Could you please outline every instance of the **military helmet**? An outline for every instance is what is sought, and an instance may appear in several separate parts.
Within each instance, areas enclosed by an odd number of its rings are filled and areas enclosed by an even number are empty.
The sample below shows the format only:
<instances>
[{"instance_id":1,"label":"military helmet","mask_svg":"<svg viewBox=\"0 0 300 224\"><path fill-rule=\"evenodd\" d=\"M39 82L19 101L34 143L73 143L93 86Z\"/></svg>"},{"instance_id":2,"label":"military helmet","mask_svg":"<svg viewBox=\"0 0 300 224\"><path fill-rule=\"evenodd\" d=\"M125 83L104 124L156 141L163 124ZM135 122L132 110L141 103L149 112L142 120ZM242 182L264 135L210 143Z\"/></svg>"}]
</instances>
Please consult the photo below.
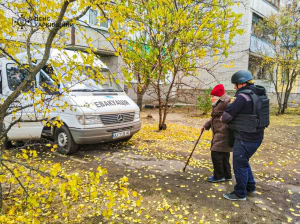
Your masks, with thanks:
<instances>
[{"instance_id":1,"label":"military helmet","mask_svg":"<svg viewBox=\"0 0 300 224\"><path fill-rule=\"evenodd\" d=\"M245 70L241 70L233 74L231 78L231 82L234 84L235 83L241 84L242 83L246 83L248 81L253 79L253 75L249 71Z\"/></svg>"}]
</instances>

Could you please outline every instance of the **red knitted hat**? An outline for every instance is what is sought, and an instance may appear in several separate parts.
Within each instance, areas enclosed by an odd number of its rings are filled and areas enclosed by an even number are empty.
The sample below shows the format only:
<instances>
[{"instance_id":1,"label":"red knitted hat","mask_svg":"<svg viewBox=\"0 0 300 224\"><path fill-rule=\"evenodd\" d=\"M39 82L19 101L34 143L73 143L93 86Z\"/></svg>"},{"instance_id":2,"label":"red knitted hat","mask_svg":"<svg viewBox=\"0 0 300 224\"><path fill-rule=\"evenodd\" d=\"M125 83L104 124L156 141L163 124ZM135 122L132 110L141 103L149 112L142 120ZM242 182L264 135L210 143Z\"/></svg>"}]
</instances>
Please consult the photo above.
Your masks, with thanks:
<instances>
[{"instance_id":1,"label":"red knitted hat","mask_svg":"<svg viewBox=\"0 0 300 224\"><path fill-rule=\"evenodd\" d=\"M215 86L210 93L210 95L217 96L221 97L221 96L225 94L225 90L223 85L221 84L219 84Z\"/></svg>"}]
</instances>

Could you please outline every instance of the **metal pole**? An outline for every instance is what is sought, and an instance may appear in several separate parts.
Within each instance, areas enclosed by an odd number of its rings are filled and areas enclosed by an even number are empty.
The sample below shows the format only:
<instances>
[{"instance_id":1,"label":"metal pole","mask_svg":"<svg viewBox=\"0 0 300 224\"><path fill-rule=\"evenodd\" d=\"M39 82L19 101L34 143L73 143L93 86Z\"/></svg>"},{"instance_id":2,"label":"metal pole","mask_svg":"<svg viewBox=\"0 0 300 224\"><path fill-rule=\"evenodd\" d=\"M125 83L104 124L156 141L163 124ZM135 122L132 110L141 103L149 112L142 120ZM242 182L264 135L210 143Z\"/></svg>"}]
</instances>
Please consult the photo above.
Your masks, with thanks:
<instances>
[{"instance_id":1,"label":"metal pole","mask_svg":"<svg viewBox=\"0 0 300 224\"><path fill-rule=\"evenodd\" d=\"M185 172L185 170L189 162L190 158L191 158L194 151L202 135L204 131L204 128L203 130L202 128L201 133L192 151L186 163L184 169L183 167L183 172Z\"/></svg>"}]
</instances>

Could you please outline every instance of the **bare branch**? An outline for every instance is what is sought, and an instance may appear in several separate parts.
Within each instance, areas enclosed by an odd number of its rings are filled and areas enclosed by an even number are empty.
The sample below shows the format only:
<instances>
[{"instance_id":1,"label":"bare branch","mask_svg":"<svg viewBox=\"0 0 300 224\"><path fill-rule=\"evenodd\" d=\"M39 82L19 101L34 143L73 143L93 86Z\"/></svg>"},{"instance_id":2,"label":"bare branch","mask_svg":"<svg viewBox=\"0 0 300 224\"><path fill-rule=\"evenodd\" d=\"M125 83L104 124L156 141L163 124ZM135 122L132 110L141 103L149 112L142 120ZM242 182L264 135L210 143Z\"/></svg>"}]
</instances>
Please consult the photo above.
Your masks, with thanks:
<instances>
[{"instance_id":1,"label":"bare branch","mask_svg":"<svg viewBox=\"0 0 300 224\"><path fill-rule=\"evenodd\" d=\"M15 176L14 172L7 166L2 162L5 160L2 160L1 163L11 174L17 181L25 193L28 198L29 195L27 191L22 183L19 179L19 178Z\"/></svg>"},{"instance_id":2,"label":"bare branch","mask_svg":"<svg viewBox=\"0 0 300 224\"><path fill-rule=\"evenodd\" d=\"M52 176L48 173L32 167L27 165L27 164L16 161L6 159L2 159L2 161L16 164L20 165L30 170L32 170L45 176L47 176L51 177ZM56 176L66 181L67 179L64 177L60 175L58 175Z\"/></svg>"}]
</instances>

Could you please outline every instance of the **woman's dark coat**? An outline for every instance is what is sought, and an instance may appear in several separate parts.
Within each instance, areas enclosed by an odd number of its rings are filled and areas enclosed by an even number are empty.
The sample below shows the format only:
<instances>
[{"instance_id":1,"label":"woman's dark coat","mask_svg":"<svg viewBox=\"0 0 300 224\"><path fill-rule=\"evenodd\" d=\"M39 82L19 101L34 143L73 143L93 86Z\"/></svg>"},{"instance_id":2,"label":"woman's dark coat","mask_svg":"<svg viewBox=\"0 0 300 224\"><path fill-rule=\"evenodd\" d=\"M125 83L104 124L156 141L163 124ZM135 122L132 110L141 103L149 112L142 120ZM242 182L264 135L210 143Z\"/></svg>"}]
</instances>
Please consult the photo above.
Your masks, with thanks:
<instances>
[{"instance_id":1,"label":"woman's dark coat","mask_svg":"<svg viewBox=\"0 0 300 224\"><path fill-rule=\"evenodd\" d=\"M227 141L227 129L224 123L220 121L220 118L223 113L227 107L231 99L231 97L225 94L218 101L212 108L211 119L204 124L204 128L207 130L212 129L213 134L213 138L211 144L211 149L212 151L225 152L232 152L232 148L228 146Z\"/></svg>"}]
</instances>

